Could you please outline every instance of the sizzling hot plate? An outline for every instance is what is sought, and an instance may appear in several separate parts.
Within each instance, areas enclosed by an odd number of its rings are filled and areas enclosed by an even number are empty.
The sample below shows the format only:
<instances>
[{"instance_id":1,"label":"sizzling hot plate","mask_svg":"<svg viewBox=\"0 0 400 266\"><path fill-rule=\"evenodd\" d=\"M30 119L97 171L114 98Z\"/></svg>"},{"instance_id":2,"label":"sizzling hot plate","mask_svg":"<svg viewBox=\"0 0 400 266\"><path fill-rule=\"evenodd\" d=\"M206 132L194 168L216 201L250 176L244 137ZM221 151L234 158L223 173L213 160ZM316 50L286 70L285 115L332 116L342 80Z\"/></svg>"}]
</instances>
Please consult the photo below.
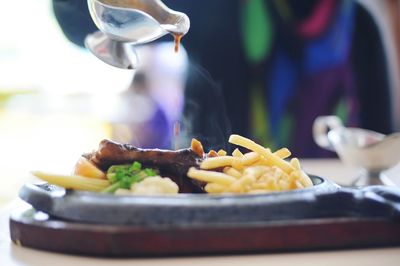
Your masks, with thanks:
<instances>
[{"instance_id":1,"label":"sizzling hot plate","mask_svg":"<svg viewBox=\"0 0 400 266\"><path fill-rule=\"evenodd\" d=\"M173 196L120 196L97 193L74 191L47 184L25 184L20 191L20 197L38 210L61 219L80 222L101 224L155 226L165 225L170 226L214 225L219 224L230 225L228 224L253 223L265 221L275 221L337 217L381 217L391 219L396 219L400 217L400 189L387 187L370 187L363 189L349 189L343 188L324 178L315 176L310 176L315 186L306 189L255 195L229 195L181 194Z\"/></svg>"}]
</instances>

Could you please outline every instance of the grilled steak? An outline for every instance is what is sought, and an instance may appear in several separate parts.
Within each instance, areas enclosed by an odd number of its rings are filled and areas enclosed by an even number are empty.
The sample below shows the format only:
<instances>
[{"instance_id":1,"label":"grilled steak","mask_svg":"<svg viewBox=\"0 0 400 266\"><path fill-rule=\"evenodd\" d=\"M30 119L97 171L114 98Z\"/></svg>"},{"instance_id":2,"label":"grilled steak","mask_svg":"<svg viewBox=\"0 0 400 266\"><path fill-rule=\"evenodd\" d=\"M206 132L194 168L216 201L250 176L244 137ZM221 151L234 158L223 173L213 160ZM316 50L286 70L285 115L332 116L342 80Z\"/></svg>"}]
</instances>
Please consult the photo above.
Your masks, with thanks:
<instances>
[{"instance_id":1,"label":"grilled steak","mask_svg":"<svg viewBox=\"0 0 400 266\"><path fill-rule=\"evenodd\" d=\"M128 164L136 161L141 163L146 167L158 169L163 177L168 177L178 184L181 193L188 193L199 192L202 190L201 186L198 182L194 182L185 175L190 167L198 167L203 157L196 153L192 148L173 151L171 150L149 149L141 149L129 144L121 144L108 140L103 140L100 144L98 150L88 154L82 155L105 172L110 166L115 165Z\"/></svg>"}]
</instances>

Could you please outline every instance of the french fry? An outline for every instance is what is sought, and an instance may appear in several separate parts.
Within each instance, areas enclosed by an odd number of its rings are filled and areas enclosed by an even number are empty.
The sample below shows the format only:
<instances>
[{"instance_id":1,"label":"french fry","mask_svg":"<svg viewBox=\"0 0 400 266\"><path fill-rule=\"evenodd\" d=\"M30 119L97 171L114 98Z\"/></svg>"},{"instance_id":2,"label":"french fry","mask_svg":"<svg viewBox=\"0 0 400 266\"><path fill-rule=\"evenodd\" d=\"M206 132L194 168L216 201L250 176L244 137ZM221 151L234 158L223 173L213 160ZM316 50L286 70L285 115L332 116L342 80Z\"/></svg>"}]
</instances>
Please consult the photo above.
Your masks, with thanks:
<instances>
[{"instance_id":1,"label":"french fry","mask_svg":"<svg viewBox=\"0 0 400 266\"><path fill-rule=\"evenodd\" d=\"M254 176L248 175L244 175L246 176L243 176L239 179L234 182L229 186L227 190L228 192L239 193L243 193L248 191L248 186L255 182L256 178Z\"/></svg>"},{"instance_id":2,"label":"french fry","mask_svg":"<svg viewBox=\"0 0 400 266\"><path fill-rule=\"evenodd\" d=\"M237 170L237 171L242 172L244 168L243 164L241 162L241 158L239 157L234 157L233 161L232 162L232 167Z\"/></svg>"},{"instance_id":3,"label":"french fry","mask_svg":"<svg viewBox=\"0 0 400 266\"><path fill-rule=\"evenodd\" d=\"M256 152L266 158L271 154L271 151L269 149L265 148L251 140L247 138L237 135L231 135L229 139L229 142L236 145L246 148L249 150Z\"/></svg>"},{"instance_id":4,"label":"french fry","mask_svg":"<svg viewBox=\"0 0 400 266\"><path fill-rule=\"evenodd\" d=\"M268 187L268 183L266 182L255 182L257 183L253 183L251 187L251 190L249 191L256 190L266 190Z\"/></svg>"},{"instance_id":5,"label":"french fry","mask_svg":"<svg viewBox=\"0 0 400 266\"><path fill-rule=\"evenodd\" d=\"M290 160L290 164L297 170L301 170L301 168L299 160L297 158L293 158Z\"/></svg>"},{"instance_id":6,"label":"french fry","mask_svg":"<svg viewBox=\"0 0 400 266\"><path fill-rule=\"evenodd\" d=\"M286 148L282 148L278 150L273 153L282 159L285 159L291 156L291 152Z\"/></svg>"},{"instance_id":7,"label":"french fry","mask_svg":"<svg viewBox=\"0 0 400 266\"><path fill-rule=\"evenodd\" d=\"M241 146L250 150L256 152L262 156L267 159L266 163L271 166L275 165L282 169L284 171L289 174L294 170L295 170L294 167L284 160L275 154L273 154L270 150L265 148L251 140L241 136L237 135L231 135L229 139L229 142L236 145Z\"/></svg>"},{"instance_id":8,"label":"french fry","mask_svg":"<svg viewBox=\"0 0 400 266\"><path fill-rule=\"evenodd\" d=\"M278 179L278 181L282 179L286 181L289 178L285 178L289 176L279 168L275 166L272 167L273 175L274 176L277 181Z\"/></svg>"},{"instance_id":9,"label":"french fry","mask_svg":"<svg viewBox=\"0 0 400 266\"><path fill-rule=\"evenodd\" d=\"M304 187L302 183L298 180L295 180L294 183L296 187L296 189L303 189Z\"/></svg>"},{"instance_id":10,"label":"french fry","mask_svg":"<svg viewBox=\"0 0 400 266\"><path fill-rule=\"evenodd\" d=\"M260 155L258 153L254 152L250 152L245 154L241 157L241 163L244 165L250 165L256 162L260 159Z\"/></svg>"},{"instance_id":11,"label":"french fry","mask_svg":"<svg viewBox=\"0 0 400 266\"><path fill-rule=\"evenodd\" d=\"M288 181L284 180L282 180L282 179L278 181L278 183L280 190L284 191L289 190L290 190L290 183Z\"/></svg>"},{"instance_id":12,"label":"french fry","mask_svg":"<svg viewBox=\"0 0 400 266\"><path fill-rule=\"evenodd\" d=\"M312 181L309 176L304 173L305 172L300 170L299 173L300 171L300 181L305 188L313 186L313 185Z\"/></svg>"},{"instance_id":13,"label":"french fry","mask_svg":"<svg viewBox=\"0 0 400 266\"><path fill-rule=\"evenodd\" d=\"M236 148L232 153L232 156L237 157L242 157L243 155L243 154L240 150Z\"/></svg>"},{"instance_id":14,"label":"french fry","mask_svg":"<svg viewBox=\"0 0 400 266\"><path fill-rule=\"evenodd\" d=\"M304 172L300 170L296 170L291 173L291 177L296 180L297 180L302 184L303 188L305 188L309 187L313 185L311 180Z\"/></svg>"},{"instance_id":15,"label":"french fry","mask_svg":"<svg viewBox=\"0 0 400 266\"><path fill-rule=\"evenodd\" d=\"M259 178L261 176L270 169L266 166L259 165L261 166L254 166L246 168L243 172L244 175L249 176L254 176L255 178Z\"/></svg>"},{"instance_id":16,"label":"french fry","mask_svg":"<svg viewBox=\"0 0 400 266\"><path fill-rule=\"evenodd\" d=\"M221 149L216 153L220 156L226 156L227 154L227 152L225 150Z\"/></svg>"},{"instance_id":17,"label":"french fry","mask_svg":"<svg viewBox=\"0 0 400 266\"><path fill-rule=\"evenodd\" d=\"M233 177L223 173L211 171L203 170L198 170L193 167L189 169L188 174L187 172L188 177L202 181L209 183L215 183L223 185L229 185L236 181L237 180Z\"/></svg>"},{"instance_id":18,"label":"french fry","mask_svg":"<svg viewBox=\"0 0 400 266\"><path fill-rule=\"evenodd\" d=\"M74 175L70 176L64 175L60 175L37 171L31 173L40 179L49 183L63 187L67 189L71 189L89 191L97 192L101 191L109 186L110 184L108 180L94 178L90 178L81 176Z\"/></svg>"},{"instance_id":19,"label":"french fry","mask_svg":"<svg viewBox=\"0 0 400 266\"><path fill-rule=\"evenodd\" d=\"M215 183L208 183L204 188L207 193L214 194L218 194L223 193L226 189L227 187L223 185Z\"/></svg>"},{"instance_id":20,"label":"french fry","mask_svg":"<svg viewBox=\"0 0 400 266\"><path fill-rule=\"evenodd\" d=\"M281 190L278 184L278 179L273 176L269 176L267 179L266 185L267 184L266 188L271 190L273 191L277 191Z\"/></svg>"},{"instance_id":21,"label":"french fry","mask_svg":"<svg viewBox=\"0 0 400 266\"><path fill-rule=\"evenodd\" d=\"M214 157L205 159L200 165L200 168L203 169L214 169L226 166L232 165L234 158L235 157L229 156L217 156L219 157Z\"/></svg>"},{"instance_id":22,"label":"french fry","mask_svg":"<svg viewBox=\"0 0 400 266\"><path fill-rule=\"evenodd\" d=\"M242 176L241 172L240 172L232 167L225 167L223 170L224 173L231 176L236 178L240 178Z\"/></svg>"}]
</instances>

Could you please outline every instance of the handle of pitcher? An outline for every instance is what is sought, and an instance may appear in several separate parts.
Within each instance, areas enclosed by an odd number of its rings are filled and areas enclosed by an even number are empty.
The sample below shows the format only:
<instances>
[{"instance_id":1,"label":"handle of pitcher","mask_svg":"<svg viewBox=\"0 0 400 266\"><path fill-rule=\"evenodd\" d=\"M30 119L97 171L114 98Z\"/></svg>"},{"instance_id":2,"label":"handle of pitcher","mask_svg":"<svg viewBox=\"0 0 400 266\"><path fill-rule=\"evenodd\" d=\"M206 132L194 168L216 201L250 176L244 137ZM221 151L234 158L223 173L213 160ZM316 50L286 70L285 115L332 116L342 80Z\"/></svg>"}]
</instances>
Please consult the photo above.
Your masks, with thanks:
<instances>
[{"instance_id":1,"label":"handle of pitcher","mask_svg":"<svg viewBox=\"0 0 400 266\"><path fill-rule=\"evenodd\" d=\"M344 127L340 119L336 116L321 116L316 118L313 125L313 137L315 142L321 147L328 150L335 151L335 149L329 139L328 135L329 131L340 127Z\"/></svg>"}]
</instances>

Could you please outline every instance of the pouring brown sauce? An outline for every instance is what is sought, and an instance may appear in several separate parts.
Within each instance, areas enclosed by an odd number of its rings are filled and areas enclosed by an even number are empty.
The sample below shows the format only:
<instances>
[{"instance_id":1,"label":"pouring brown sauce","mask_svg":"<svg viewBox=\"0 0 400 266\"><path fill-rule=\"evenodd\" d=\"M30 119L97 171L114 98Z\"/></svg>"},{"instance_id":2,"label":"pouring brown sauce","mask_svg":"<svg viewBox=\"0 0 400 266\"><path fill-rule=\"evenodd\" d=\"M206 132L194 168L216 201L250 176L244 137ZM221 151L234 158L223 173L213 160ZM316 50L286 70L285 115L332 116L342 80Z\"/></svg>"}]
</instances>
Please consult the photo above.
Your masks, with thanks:
<instances>
[{"instance_id":1,"label":"pouring brown sauce","mask_svg":"<svg viewBox=\"0 0 400 266\"><path fill-rule=\"evenodd\" d=\"M183 32L177 30L179 29L175 26L177 25L162 24L161 27L170 34L174 37L174 50L177 54L179 52L181 41L183 37L186 34Z\"/></svg>"},{"instance_id":2,"label":"pouring brown sauce","mask_svg":"<svg viewBox=\"0 0 400 266\"><path fill-rule=\"evenodd\" d=\"M173 33L175 34L171 34L174 36L174 40L175 44L174 49L175 53L178 53L180 48L180 44L183 36L183 34L179 34Z\"/></svg>"}]
</instances>

